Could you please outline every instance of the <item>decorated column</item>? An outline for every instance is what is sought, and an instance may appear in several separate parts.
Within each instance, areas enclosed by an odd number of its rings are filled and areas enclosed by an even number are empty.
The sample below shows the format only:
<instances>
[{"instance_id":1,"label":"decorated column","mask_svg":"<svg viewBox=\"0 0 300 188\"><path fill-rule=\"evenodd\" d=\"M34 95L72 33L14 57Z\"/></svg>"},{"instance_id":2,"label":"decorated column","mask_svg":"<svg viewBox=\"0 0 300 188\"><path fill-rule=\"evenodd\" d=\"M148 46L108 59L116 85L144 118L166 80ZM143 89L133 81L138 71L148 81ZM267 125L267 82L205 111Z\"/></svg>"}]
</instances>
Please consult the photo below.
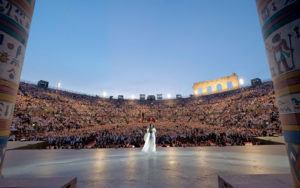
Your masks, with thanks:
<instances>
[{"instance_id":1,"label":"decorated column","mask_svg":"<svg viewBox=\"0 0 300 188\"><path fill-rule=\"evenodd\" d=\"M12 121L18 88L19 86L20 76L23 64L25 52L33 11L35 0L0 0L0 176L1 172L7 143L10 132L10 126Z\"/></svg>"},{"instance_id":2,"label":"decorated column","mask_svg":"<svg viewBox=\"0 0 300 188\"><path fill-rule=\"evenodd\" d=\"M256 0L257 9L261 27L270 69L275 91L276 99L279 109L281 123L291 169L291 173L293 177L295 187L300 187L300 105L300 25L300 0Z\"/></svg>"}]
</instances>

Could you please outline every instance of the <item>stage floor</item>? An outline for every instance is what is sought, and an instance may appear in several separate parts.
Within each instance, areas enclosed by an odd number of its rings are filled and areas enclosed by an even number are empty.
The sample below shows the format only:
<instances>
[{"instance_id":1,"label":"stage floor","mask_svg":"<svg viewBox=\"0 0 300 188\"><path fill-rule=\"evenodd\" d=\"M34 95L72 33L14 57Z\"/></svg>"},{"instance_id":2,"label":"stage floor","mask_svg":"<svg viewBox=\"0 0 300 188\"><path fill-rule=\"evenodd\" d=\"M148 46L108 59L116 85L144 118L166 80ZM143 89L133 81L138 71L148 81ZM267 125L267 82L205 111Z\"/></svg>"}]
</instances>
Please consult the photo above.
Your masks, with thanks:
<instances>
[{"instance_id":1,"label":"stage floor","mask_svg":"<svg viewBox=\"0 0 300 188\"><path fill-rule=\"evenodd\" d=\"M217 187L217 173L244 174L268 174L289 173L289 165L284 145L272 145L270 146L246 146L220 147L169 148L158 148L157 154L149 155L141 153L139 148L133 149L102 149L80 150L13 150L7 151L3 171L3 177L72 177L76 176L78 179L78 187L172 187Z\"/></svg>"}]
</instances>

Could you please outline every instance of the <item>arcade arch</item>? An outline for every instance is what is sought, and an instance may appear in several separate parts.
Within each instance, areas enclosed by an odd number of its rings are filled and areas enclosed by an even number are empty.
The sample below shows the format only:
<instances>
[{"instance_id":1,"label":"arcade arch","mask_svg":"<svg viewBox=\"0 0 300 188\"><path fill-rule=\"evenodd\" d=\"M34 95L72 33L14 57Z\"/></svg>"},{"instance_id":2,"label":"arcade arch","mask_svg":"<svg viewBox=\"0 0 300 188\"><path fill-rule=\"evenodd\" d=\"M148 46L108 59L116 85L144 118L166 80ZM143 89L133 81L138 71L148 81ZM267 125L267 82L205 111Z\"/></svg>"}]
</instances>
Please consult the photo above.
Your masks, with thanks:
<instances>
[{"instance_id":1,"label":"arcade arch","mask_svg":"<svg viewBox=\"0 0 300 188\"><path fill-rule=\"evenodd\" d=\"M212 93L212 88L213 87L209 86L207 88L207 93Z\"/></svg>"},{"instance_id":2,"label":"arcade arch","mask_svg":"<svg viewBox=\"0 0 300 188\"><path fill-rule=\"evenodd\" d=\"M201 88L198 89L198 94L201 95L203 94L203 89Z\"/></svg>"},{"instance_id":3,"label":"arcade arch","mask_svg":"<svg viewBox=\"0 0 300 188\"><path fill-rule=\"evenodd\" d=\"M227 82L227 87L228 89L232 89L233 87L233 85L231 81Z\"/></svg>"},{"instance_id":4,"label":"arcade arch","mask_svg":"<svg viewBox=\"0 0 300 188\"><path fill-rule=\"evenodd\" d=\"M216 88L218 92L221 92L222 90L222 86L219 82L219 84L217 84Z\"/></svg>"}]
</instances>

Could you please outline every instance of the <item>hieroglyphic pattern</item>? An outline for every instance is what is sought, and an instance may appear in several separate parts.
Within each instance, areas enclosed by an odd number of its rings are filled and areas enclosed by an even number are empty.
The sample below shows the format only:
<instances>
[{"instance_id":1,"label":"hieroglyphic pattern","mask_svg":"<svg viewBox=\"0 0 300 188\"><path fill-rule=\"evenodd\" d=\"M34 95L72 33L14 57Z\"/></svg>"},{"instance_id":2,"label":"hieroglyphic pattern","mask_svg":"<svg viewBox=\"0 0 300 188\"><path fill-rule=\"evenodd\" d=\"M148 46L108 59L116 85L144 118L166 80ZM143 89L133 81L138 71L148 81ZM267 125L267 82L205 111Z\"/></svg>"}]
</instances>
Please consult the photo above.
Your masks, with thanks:
<instances>
[{"instance_id":1,"label":"hieroglyphic pattern","mask_svg":"<svg viewBox=\"0 0 300 188\"><path fill-rule=\"evenodd\" d=\"M17 46L14 45L20 43L19 41L1 31L0 32L0 37L1 35L5 36L3 40L3 44L1 45L6 45L7 49L8 50L2 51L4 50L0 50L0 71L1 69L0 75L0 79L10 81L17 85L19 80L20 80L20 74L22 69L24 58L24 51L25 47L22 43Z\"/></svg>"},{"instance_id":2,"label":"hieroglyphic pattern","mask_svg":"<svg viewBox=\"0 0 300 188\"><path fill-rule=\"evenodd\" d=\"M279 110L280 114L300 113L300 93L296 93L294 94L286 95L281 97L277 97L277 103L279 107Z\"/></svg>"},{"instance_id":3,"label":"hieroglyphic pattern","mask_svg":"<svg viewBox=\"0 0 300 188\"><path fill-rule=\"evenodd\" d=\"M13 118L14 108L14 103L2 101L0 103L0 120L9 120Z\"/></svg>"},{"instance_id":4,"label":"hieroglyphic pattern","mask_svg":"<svg viewBox=\"0 0 300 188\"><path fill-rule=\"evenodd\" d=\"M1 171L6 147L8 138L10 131L10 127L12 120L18 87L25 54L26 45L32 17L33 9L35 1L33 0L0 0L0 175Z\"/></svg>"},{"instance_id":5,"label":"hieroglyphic pattern","mask_svg":"<svg viewBox=\"0 0 300 188\"><path fill-rule=\"evenodd\" d=\"M287 144L287 148L292 174L294 179L295 187L300 187L300 105L300 29L300 0L256 0L257 8L267 55L272 78L274 86L277 104L278 104L283 133Z\"/></svg>"}]
</instances>

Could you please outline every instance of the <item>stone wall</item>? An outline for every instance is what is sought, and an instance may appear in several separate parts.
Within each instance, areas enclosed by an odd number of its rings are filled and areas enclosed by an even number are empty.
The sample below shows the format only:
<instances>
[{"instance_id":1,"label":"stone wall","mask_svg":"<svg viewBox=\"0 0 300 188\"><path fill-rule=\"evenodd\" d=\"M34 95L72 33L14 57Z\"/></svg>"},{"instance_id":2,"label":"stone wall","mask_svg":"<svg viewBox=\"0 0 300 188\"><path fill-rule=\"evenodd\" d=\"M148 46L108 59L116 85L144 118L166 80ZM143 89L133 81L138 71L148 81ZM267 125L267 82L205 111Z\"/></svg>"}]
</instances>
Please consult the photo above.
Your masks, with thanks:
<instances>
[{"instance_id":1,"label":"stone wall","mask_svg":"<svg viewBox=\"0 0 300 188\"><path fill-rule=\"evenodd\" d=\"M215 80L203 81L195 83L194 82L193 88L192 86L195 95L202 95L211 94L219 92L217 88L219 84L222 88L221 92L222 91L225 91L239 88L239 82L238 77L234 72L232 75L216 79ZM228 83L231 82L232 84L232 88L228 88ZM211 87L212 92L208 92L208 88ZM199 92L199 89L202 89L202 93Z\"/></svg>"}]
</instances>

